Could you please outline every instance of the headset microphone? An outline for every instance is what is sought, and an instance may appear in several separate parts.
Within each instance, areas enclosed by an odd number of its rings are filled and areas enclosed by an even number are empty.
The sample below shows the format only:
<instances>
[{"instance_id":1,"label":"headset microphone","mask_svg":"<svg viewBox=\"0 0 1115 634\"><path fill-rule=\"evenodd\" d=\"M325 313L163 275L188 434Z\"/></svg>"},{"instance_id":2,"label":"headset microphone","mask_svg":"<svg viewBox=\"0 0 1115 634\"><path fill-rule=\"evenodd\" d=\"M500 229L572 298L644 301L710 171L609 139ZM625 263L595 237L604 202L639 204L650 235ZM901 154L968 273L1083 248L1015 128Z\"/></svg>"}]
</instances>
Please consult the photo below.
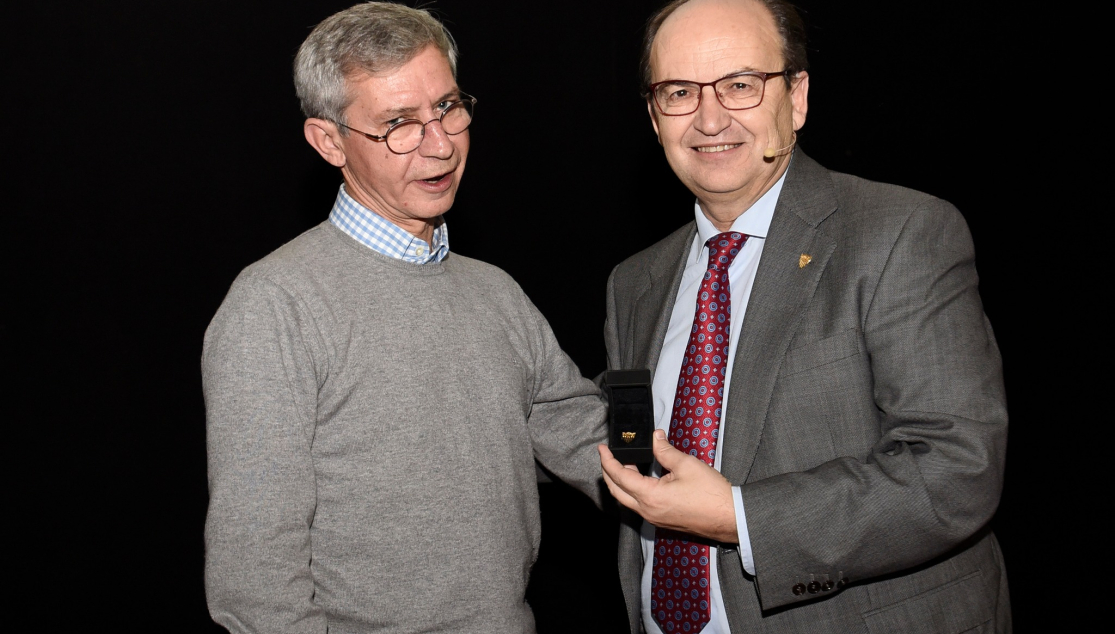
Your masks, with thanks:
<instances>
[{"instance_id":1,"label":"headset microphone","mask_svg":"<svg viewBox=\"0 0 1115 634\"><path fill-rule=\"evenodd\" d=\"M764 158L771 158L783 154L787 150L792 148L796 143L796 130L792 134L792 138L790 144L782 148L776 149L771 147L766 149L764 152Z\"/></svg>"}]
</instances>

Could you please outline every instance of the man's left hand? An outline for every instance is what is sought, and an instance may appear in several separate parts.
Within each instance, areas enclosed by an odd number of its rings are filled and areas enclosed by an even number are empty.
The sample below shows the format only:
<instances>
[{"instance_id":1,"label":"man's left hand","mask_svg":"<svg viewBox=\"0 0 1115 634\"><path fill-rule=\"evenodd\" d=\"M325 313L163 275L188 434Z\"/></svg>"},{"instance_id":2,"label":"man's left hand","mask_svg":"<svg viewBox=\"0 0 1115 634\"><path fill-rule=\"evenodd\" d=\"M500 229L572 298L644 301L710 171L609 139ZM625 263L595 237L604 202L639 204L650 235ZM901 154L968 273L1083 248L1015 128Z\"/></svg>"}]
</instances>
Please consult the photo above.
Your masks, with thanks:
<instances>
[{"instance_id":1,"label":"man's left hand","mask_svg":"<svg viewBox=\"0 0 1115 634\"><path fill-rule=\"evenodd\" d=\"M643 476L633 465L624 465L615 459L606 445L598 445L605 481L611 493L619 503L637 513L656 527L677 530L724 543L737 543L738 539L731 485L721 474L698 458L679 451L670 444L663 430L655 430L653 438L653 451L656 459L666 472L661 478Z\"/></svg>"}]
</instances>

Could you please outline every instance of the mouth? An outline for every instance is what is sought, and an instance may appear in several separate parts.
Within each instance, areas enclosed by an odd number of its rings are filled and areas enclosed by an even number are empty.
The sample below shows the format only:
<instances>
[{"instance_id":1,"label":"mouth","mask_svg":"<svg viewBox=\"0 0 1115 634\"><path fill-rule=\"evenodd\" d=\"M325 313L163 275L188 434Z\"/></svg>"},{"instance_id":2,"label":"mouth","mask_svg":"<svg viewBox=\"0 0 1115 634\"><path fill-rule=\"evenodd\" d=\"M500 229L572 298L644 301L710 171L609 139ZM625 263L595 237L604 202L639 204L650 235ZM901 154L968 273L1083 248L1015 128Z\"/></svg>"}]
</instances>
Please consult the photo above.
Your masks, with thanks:
<instances>
[{"instance_id":1,"label":"mouth","mask_svg":"<svg viewBox=\"0 0 1115 634\"><path fill-rule=\"evenodd\" d=\"M701 146L693 148L700 153L717 153L726 151L740 147L743 143L736 143L734 144L725 144L713 146Z\"/></svg>"},{"instance_id":2,"label":"mouth","mask_svg":"<svg viewBox=\"0 0 1115 634\"><path fill-rule=\"evenodd\" d=\"M413 182L422 190L431 194L441 194L449 190L453 186L456 170L454 169L437 175L426 178L417 179Z\"/></svg>"},{"instance_id":3,"label":"mouth","mask_svg":"<svg viewBox=\"0 0 1115 634\"><path fill-rule=\"evenodd\" d=\"M447 179L452 175L452 171L450 171L445 173L435 176L429 178L421 179L422 182L427 183L431 185L436 185Z\"/></svg>"}]
</instances>

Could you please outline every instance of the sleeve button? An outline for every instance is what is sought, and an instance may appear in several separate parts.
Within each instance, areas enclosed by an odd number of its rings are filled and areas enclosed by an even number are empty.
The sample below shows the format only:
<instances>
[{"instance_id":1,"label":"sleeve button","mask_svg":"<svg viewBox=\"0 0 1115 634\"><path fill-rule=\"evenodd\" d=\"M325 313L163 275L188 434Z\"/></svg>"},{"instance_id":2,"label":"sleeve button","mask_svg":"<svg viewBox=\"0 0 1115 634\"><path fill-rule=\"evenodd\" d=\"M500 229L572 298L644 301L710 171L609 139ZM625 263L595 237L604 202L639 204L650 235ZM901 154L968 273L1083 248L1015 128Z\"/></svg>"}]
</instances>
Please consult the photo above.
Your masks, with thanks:
<instances>
[{"instance_id":1,"label":"sleeve button","mask_svg":"<svg viewBox=\"0 0 1115 634\"><path fill-rule=\"evenodd\" d=\"M835 585L831 580L827 580L822 584L821 589L823 591L829 591L833 589Z\"/></svg>"},{"instance_id":2,"label":"sleeve button","mask_svg":"<svg viewBox=\"0 0 1115 634\"><path fill-rule=\"evenodd\" d=\"M841 589L842 589L848 585L849 581L846 577L841 579L840 579L836 586Z\"/></svg>"},{"instance_id":3,"label":"sleeve button","mask_svg":"<svg viewBox=\"0 0 1115 634\"><path fill-rule=\"evenodd\" d=\"M792 590L793 594L799 596L805 593L806 589L805 585L801 583L793 585Z\"/></svg>"},{"instance_id":4,"label":"sleeve button","mask_svg":"<svg viewBox=\"0 0 1115 634\"><path fill-rule=\"evenodd\" d=\"M820 583L816 581L812 581L808 586L808 592L811 594L815 594L820 591Z\"/></svg>"}]
</instances>

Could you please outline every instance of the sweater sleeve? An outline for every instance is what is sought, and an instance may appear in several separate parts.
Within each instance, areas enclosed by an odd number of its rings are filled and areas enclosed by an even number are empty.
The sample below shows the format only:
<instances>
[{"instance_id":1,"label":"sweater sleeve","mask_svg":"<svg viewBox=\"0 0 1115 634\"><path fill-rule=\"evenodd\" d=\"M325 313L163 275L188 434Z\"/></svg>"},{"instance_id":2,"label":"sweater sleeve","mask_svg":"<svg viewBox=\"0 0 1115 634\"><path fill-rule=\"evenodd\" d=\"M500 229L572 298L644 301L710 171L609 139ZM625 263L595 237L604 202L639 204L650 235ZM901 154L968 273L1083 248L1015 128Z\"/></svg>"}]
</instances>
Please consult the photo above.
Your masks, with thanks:
<instances>
[{"instance_id":1,"label":"sweater sleeve","mask_svg":"<svg viewBox=\"0 0 1115 634\"><path fill-rule=\"evenodd\" d=\"M314 584L311 574L309 530L316 506L314 473L310 451L314 430L318 381L314 355L316 331L303 304L274 283L246 272L236 281L206 332L202 363L207 425L209 504L205 527L205 589L212 618L233 633L325 633L325 617L313 602Z\"/></svg>"},{"instance_id":2,"label":"sweater sleeve","mask_svg":"<svg viewBox=\"0 0 1115 634\"><path fill-rule=\"evenodd\" d=\"M587 494L598 507L602 505L601 470L596 446L606 440L606 406L596 385L582 375L576 365L560 347L548 323L534 305L525 297L532 332L537 332L534 389L528 423L535 456L541 464L563 481Z\"/></svg>"}]
</instances>

